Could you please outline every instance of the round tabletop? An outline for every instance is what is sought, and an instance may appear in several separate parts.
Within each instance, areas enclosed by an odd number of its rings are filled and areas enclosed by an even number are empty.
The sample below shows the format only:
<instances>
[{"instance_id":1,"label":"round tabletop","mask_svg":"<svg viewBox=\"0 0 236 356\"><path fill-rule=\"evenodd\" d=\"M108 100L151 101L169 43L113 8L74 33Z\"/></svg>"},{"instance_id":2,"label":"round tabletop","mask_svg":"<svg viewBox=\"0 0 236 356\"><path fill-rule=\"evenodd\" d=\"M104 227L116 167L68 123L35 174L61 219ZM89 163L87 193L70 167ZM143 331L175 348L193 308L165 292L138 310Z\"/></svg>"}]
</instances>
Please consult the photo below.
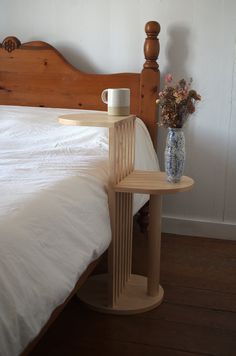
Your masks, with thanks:
<instances>
[{"instance_id":1,"label":"round tabletop","mask_svg":"<svg viewBox=\"0 0 236 356\"><path fill-rule=\"evenodd\" d=\"M191 178L186 176L182 176L179 182L175 183L171 183L167 181L167 177L165 172L151 171L137 171L135 170L115 186L115 192L128 192L148 194L170 194L190 190L194 184L194 180Z\"/></svg>"}]
</instances>

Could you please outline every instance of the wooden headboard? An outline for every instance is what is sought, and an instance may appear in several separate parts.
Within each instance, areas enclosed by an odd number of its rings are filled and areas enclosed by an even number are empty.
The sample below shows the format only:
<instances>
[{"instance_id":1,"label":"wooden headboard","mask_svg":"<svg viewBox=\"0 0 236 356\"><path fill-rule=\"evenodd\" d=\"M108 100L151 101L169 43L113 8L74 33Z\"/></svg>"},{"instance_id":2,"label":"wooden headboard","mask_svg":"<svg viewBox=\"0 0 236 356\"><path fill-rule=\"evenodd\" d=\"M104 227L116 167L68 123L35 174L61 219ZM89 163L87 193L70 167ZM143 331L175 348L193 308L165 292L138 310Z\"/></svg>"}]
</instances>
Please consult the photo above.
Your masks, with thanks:
<instances>
[{"instance_id":1,"label":"wooden headboard","mask_svg":"<svg viewBox=\"0 0 236 356\"><path fill-rule=\"evenodd\" d=\"M157 38L160 31L160 26L157 22L151 21L146 24L145 29L147 36L144 45L144 55L146 60L141 73L97 74L90 74L82 72L71 65L63 57L56 49L47 43L39 41L30 42L23 44L15 37L7 37L0 46L0 104L5 105L17 105L43 107L53 107L98 110L106 110L106 107L101 100L101 92L106 88L127 87L131 89L131 113L139 117L144 121L148 128L155 146L156 146L157 128L157 121L156 100L159 89L160 76L158 68L157 60L159 52L159 42Z\"/></svg>"}]
</instances>

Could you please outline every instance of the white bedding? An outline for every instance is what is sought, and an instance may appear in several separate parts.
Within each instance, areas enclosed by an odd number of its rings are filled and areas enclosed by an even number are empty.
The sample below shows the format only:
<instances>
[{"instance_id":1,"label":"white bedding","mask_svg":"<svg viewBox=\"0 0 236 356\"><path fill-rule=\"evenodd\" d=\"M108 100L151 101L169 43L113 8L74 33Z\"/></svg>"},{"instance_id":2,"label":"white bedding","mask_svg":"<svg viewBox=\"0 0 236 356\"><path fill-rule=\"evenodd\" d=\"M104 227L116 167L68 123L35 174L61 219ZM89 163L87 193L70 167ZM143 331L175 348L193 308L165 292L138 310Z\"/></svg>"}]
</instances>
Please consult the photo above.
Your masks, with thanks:
<instances>
[{"instance_id":1,"label":"white bedding","mask_svg":"<svg viewBox=\"0 0 236 356\"><path fill-rule=\"evenodd\" d=\"M0 356L17 356L37 334L49 318L53 310L64 301L89 263L101 255L110 243L111 236L106 188L108 178L107 167L108 145L108 133L106 128L95 128L62 126L57 121L57 115L79 111L74 110L0 106L0 281ZM136 124L136 169L158 170L158 162L145 126L138 118ZM135 213L148 197L136 196L134 206Z\"/></svg>"}]
</instances>

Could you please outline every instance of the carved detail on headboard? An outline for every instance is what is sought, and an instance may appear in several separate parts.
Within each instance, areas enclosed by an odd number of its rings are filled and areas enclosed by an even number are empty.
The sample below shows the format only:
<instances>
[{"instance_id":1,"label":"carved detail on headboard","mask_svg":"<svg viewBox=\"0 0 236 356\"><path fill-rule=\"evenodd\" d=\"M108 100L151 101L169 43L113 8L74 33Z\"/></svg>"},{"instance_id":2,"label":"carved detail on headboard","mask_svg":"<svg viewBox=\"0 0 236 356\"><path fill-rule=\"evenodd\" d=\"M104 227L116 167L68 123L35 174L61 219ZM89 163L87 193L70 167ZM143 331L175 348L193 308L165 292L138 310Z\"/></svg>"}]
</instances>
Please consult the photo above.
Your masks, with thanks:
<instances>
[{"instance_id":1,"label":"carved detail on headboard","mask_svg":"<svg viewBox=\"0 0 236 356\"><path fill-rule=\"evenodd\" d=\"M159 43L159 41L157 37L160 31L160 27L159 23L154 21L151 21L146 24L145 29L146 35L147 33L147 38L145 39L144 48L144 53L146 61L144 64L144 68L158 70L158 65L156 61L158 57L160 48Z\"/></svg>"},{"instance_id":2,"label":"carved detail on headboard","mask_svg":"<svg viewBox=\"0 0 236 356\"><path fill-rule=\"evenodd\" d=\"M11 52L20 47L21 45L21 44L20 40L13 36L11 36L6 38L5 38L2 43L2 46L6 51Z\"/></svg>"}]
</instances>

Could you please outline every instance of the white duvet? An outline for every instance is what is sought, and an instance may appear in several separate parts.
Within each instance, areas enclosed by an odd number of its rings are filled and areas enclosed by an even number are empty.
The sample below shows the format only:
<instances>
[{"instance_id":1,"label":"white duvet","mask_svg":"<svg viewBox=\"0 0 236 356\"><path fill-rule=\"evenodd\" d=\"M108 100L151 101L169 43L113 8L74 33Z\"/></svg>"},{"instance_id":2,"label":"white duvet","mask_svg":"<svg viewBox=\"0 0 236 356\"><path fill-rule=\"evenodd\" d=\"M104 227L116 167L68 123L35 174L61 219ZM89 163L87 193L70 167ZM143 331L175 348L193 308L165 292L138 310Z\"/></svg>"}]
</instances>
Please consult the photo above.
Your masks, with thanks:
<instances>
[{"instance_id":1,"label":"white duvet","mask_svg":"<svg viewBox=\"0 0 236 356\"><path fill-rule=\"evenodd\" d=\"M106 187L108 180L107 164L108 150L108 133L106 128L95 128L63 126L57 122L57 115L78 112L73 110L0 106L0 356L17 356L37 334L49 318L53 310L64 301L87 266L95 259L103 253L110 243L111 235ZM136 169L158 170L158 162L147 131L142 122L136 119ZM147 198L143 196L136 196L134 210L138 210Z\"/></svg>"}]
</instances>

